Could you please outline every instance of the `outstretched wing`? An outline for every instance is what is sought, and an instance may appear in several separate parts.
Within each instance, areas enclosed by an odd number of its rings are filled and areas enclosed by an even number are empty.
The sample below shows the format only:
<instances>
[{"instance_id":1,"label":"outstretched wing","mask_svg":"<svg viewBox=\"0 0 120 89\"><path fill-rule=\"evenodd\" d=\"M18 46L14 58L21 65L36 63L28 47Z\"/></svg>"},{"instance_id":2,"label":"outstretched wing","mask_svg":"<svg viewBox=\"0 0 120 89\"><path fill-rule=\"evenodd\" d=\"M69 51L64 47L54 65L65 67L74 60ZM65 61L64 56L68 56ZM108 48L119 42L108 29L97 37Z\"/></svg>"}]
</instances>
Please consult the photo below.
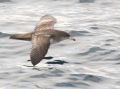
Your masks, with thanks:
<instances>
[{"instance_id":1,"label":"outstretched wing","mask_svg":"<svg viewBox=\"0 0 120 89\"><path fill-rule=\"evenodd\" d=\"M12 34L10 37L10 39L23 40L27 41L31 41L32 36L33 32L29 32L31 33L18 34Z\"/></svg>"},{"instance_id":2,"label":"outstretched wing","mask_svg":"<svg viewBox=\"0 0 120 89\"><path fill-rule=\"evenodd\" d=\"M43 16L42 16L40 20L37 24L35 28L35 31L45 30L44 29L46 30L47 29L53 29L54 28L54 24L57 22L56 18L52 17L54 16L49 15L45 15Z\"/></svg>"},{"instance_id":3,"label":"outstretched wing","mask_svg":"<svg viewBox=\"0 0 120 89\"><path fill-rule=\"evenodd\" d=\"M32 38L32 50L30 55L32 64L35 66L37 64L43 59L47 52L50 45L50 38L46 36L42 35L33 35Z\"/></svg>"}]
</instances>

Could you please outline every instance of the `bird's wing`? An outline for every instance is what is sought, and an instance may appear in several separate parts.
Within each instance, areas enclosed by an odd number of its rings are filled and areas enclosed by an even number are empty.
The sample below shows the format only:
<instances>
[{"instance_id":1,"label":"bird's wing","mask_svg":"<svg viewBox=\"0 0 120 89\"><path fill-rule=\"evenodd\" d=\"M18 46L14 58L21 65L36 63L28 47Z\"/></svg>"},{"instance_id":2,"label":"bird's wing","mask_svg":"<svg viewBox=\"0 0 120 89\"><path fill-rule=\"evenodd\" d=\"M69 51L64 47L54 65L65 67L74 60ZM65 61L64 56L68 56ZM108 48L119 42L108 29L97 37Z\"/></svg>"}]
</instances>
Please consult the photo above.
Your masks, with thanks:
<instances>
[{"instance_id":1,"label":"bird's wing","mask_svg":"<svg viewBox=\"0 0 120 89\"><path fill-rule=\"evenodd\" d=\"M48 36L40 35L32 35L32 50L30 55L32 64L35 66L37 64L43 59L47 52L50 45L50 38Z\"/></svg>"},{"instance_id":2,"label":"bird's wing","mask_svg":"<svg viewBox=\"0 0 120 89\"><path fill-rule=\"evenodd\" d=\"M33 32L29 32L31 33L18 34L12 34L10 37L10 39L23 40L27 41L31 41L32 36Z\"/></svg>"},{"instance_id":3,"label":"bird's wing","mask_svg":"<svg viewBox=\"0 0 120 89\"><path fill-rule=\"evenodd\" d=\"M40 20L37 24L35 28L35 31L38 31L46 29L51 29L55 26L53 25L57 22L56 18L52 17L54 16L49 15L46 15L42 16ZM52 24L53 22L54 24Z\"/></svg>"}]
</instances>

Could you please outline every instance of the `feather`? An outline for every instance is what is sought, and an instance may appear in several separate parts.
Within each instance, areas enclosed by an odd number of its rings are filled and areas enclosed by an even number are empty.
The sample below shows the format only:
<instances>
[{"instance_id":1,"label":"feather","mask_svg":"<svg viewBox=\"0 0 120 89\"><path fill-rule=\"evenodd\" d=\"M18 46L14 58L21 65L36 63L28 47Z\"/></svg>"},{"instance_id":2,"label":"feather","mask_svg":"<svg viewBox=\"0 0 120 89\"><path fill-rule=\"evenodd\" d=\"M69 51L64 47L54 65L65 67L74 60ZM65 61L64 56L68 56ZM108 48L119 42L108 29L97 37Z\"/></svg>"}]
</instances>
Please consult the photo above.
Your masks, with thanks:
<instances>
[{"instance_id":1,"label":"feather","mask_svg":"<svg viewBox=\"0 0 120 89\"><path fill-rule=\"evenodd\" d=\"M47 53L48 49L50 45L50 37L42 35L36 35L38 36L34 35L32 37L32 50L30 55L32 64L35 66L37 64L44 58Z\"/></svg>"}]
</instances>

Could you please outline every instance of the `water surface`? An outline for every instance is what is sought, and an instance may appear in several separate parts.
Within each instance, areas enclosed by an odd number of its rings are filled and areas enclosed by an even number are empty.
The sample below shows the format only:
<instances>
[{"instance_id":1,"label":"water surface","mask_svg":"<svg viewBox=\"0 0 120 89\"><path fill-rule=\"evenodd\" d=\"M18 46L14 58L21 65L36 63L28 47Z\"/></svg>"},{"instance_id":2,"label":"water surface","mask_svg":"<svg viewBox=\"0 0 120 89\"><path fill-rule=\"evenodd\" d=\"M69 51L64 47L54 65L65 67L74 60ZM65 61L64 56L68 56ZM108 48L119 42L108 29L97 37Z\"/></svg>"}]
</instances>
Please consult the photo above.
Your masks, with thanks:
<instances>
[{"instance_id":1,"label":"water surface","mask_svg":"<svg viewBox=\"0 0 120 89\"><path fill-rule=\"evenodd\" d=\"M120 40L119 42L120 36L120 1L118 0L0 0L0 33L0 49L0 89L59 89L120 89L120 68L119 70L120 64ZM26 66L31 66L31 63L26 60L29 60L29 56L31 48L31 42L21 41L9 39L9 34L15 33L19 33L32 32L37 22L41 16L46 14L50 14L57 18L58 22L56 25L56 29L63 30L69 32L72 36L76 38L76 42L68 40L52 45L47 55L48 56L53 56L54 58L50 60L44 60L38 64L36 68L28 67Z\"/></svg>"}]
</instances>

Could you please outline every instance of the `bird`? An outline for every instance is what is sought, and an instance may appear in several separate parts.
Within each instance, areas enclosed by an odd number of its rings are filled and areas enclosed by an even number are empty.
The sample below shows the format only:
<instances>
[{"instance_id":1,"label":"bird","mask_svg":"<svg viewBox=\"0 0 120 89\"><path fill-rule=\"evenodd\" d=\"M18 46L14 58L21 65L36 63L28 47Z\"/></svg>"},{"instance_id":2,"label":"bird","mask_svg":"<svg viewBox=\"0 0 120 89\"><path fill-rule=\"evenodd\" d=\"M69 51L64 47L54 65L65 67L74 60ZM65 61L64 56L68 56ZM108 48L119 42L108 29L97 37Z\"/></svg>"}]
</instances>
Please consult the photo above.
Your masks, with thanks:
<instances>
[{"instance_id":1,"label":"bird","mask_svg":"<svg viewBox=\"0 0 120 89\"><path fill-rule=\"evenodd\" d=\"M55 43L57 43L63 40L68 39L72 39L74 41L76 40L73 38L71 38L70 34L64 31L58 30L55 29L54 26L57 22L56 18L51 15L45 15L41 17L39 22L37 24L34 30L34 31L28 33L20 34L12 34L10 37L10 39L22 40L27 41L31 41L32 43L32 49L30 55L30 60L33 66L37 65L41 60L45 58L45 56L47 53L50 46L50 44Z\"/></svg>"}]
</instances>

